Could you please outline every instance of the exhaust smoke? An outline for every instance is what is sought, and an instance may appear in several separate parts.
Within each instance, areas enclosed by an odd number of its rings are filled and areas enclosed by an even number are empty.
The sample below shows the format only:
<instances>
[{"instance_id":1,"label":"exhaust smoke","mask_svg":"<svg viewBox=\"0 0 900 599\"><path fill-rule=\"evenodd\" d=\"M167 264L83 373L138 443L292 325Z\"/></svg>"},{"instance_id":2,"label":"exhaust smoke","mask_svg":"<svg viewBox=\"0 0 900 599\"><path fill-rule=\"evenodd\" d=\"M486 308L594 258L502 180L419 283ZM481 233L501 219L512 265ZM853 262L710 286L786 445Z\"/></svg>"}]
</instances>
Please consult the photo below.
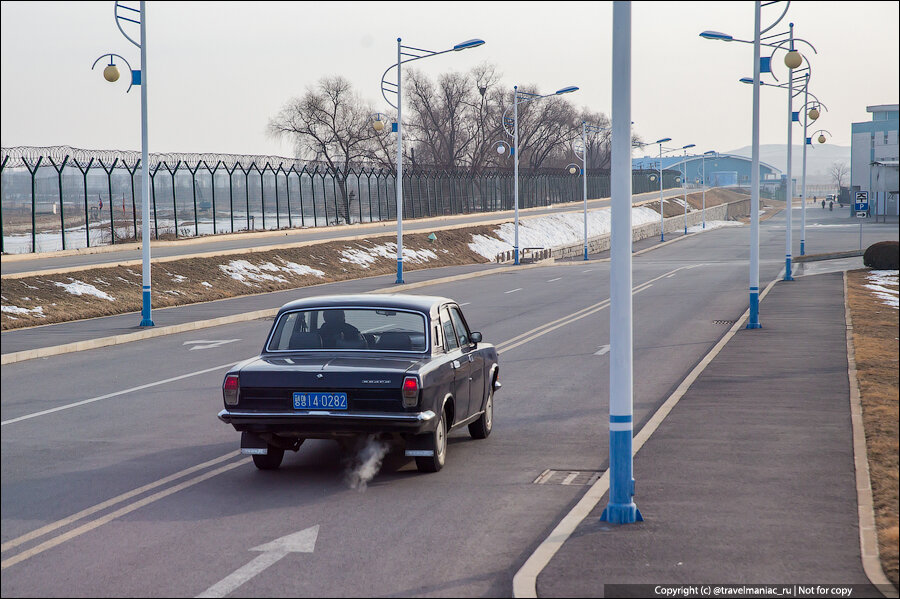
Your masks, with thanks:
<instances>
[{"instance_id":1,"label":"exhaust smoke","mask_svg":"<svg viewBox=\"0 0 900 599\"><path fill-rule=\"evenodd\" d=\"M349 451L346 467L345 479L349 487L364 492L368 484L380 470L384 458L390 448L389 443L373 435L358 439L354 448Z\"/></svg>"}]
</instances>

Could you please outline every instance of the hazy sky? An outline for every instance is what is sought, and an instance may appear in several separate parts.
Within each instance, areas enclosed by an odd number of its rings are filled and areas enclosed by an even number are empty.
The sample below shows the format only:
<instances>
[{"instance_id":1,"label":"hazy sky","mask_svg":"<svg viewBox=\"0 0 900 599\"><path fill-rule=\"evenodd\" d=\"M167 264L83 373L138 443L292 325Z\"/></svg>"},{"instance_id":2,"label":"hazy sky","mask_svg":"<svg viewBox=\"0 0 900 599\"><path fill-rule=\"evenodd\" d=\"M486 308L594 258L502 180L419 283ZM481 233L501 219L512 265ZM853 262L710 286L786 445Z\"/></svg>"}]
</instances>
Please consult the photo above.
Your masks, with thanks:
<instances>
[{"instance_id":1,"label":"hazy sky","mask_svg":"<svg viewBox=\"0 0 900 599\"><path fill-rule=\"evenodd\" d=\"M439 51L476 36L487 41L483 47L419 61L417 67L434 74L449 70L464 70L484 60L496 64L508 86L535 84L544 92L575 84L582 90L567 97L578 104L610 114L612 2L166 2L147 1L150 150L291 155L290 143L266 136L266 122L286 101L323 76L339 74L349 78L363 96L384 109L379 92L380 75L396 57L396 37L413 46ZM1 145L65 145L95 149L140 149L140 90L125 94L126 83L108 84L90 64L105 51L124 55L137 69L139 51L121 36L113 21L113 2L3 2L0 23ZM752 74L752 45L706 41L697 35L704 29L719 30L747 40L753 36L753 1L732 2L633 2L632 113L636 132L648 140L671 136L673 145L696 144L699 151L733 149L750 144L752 88L737 81ZM829 107L815 127L829 129L835 144L850 145L850 122L870 119L866 105L898 103L898 2L816 2L793 2L779 29L794 21L795 35L813 42L811 90ZM787 91L763 87L761 143L786 143ZM780 11L780 4L764 9L764 23ZM783 81L786 69L778 58L775 71Z\"/></svg>"}]
</instances>

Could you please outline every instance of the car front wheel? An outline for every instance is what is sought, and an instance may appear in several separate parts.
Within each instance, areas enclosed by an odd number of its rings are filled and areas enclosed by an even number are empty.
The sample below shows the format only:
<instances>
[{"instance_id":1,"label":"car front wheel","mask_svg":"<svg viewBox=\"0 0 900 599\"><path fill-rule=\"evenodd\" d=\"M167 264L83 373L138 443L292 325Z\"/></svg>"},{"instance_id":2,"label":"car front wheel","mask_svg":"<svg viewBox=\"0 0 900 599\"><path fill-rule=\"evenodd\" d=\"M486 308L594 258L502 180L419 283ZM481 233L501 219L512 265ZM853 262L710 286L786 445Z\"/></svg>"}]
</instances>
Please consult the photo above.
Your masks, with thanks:
<instances>
[{"instance_id":1,"label":"car front wheel","mask_svg":"<svg viewBox=\"0 0 900 599\"><path fill-rule=\"evenodd\" d=\"M417 467L420 472L437 472L444 466L446 454L447 436L446 414L442 411L438 422L434 432L431 434L427 448L433 451L433 456L422 456L416 457L416 461Z\"/></svg>"}]
</instances>

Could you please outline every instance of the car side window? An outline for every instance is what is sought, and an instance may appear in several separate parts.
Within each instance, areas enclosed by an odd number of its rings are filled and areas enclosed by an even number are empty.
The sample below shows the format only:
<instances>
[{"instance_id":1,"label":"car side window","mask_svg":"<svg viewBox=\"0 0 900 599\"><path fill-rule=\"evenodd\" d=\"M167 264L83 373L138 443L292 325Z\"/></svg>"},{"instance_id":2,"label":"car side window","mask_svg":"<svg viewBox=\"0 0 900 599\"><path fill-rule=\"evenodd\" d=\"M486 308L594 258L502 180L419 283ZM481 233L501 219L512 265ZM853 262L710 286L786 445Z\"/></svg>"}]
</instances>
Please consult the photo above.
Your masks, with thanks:
<instances>
[{"instance_id":1,"label":"car side window","mask_svg":"<svg viewBox=\"0 0 900 599\"><path fill-rule=\"evenodd\" d=\"M465 346L470 343L469 338L470 337L468 329L463 320L458 308L454 307L450 307L449 311L458 336L460 346Z\"/></svg>"},{"instance_id":2,"label":"car side window","mask_svg":"<svg viewBox=\"0 0 900 599\"><path fill-rule=\"evenodd\" d=\"M458 348L459 346L456 333L453 325L446 309L441 309L441 325L443 330L445 343L445 348L448 352Z\"/></svg>"}]
</instances>

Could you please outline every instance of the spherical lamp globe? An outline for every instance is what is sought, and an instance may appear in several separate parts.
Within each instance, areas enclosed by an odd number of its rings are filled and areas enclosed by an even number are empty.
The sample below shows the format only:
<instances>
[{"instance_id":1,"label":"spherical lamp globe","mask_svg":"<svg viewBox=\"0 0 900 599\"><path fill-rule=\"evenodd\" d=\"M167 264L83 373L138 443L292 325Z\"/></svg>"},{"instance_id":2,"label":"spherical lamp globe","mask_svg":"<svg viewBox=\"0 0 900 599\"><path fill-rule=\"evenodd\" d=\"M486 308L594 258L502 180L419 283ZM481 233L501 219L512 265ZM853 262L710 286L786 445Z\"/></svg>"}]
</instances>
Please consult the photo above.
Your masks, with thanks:
<instances>
[{"instance_id":1,"label":"spherical lamp globe","mask_svg":"<svg viewBox=\"0 0 900 599\"><path fill-rule=\"evenodd\" d=\"M499 144L496 149L497 153L499 154L503 154L506 152L506 148L505 145L501 144Z\"/></svg>"},{"instance_id":2,"label":"spherical lamp globe","mask_svg":"<svg viewBox=\"0 0 900 599\"><path fill-rule=\"evenodd\" d=\"M379 132L383 130L384 128L384 122L379 119L378 119L374 121L373 122L373 127L375 131Z\"/></svg>"},{"instance_id":3,"label":"spherical lamp globe","mask_svg":"<svg viewBox=\"0 0 900 599\"><path fill-rule=\"evenodd\" d=\"M569 168L569 173L574 175L575 174L577 173L577 168L573 166Z\"/></svg>"},{"instance_id":4,"label":"spherical lamp globe","mask_svg":"<svg viewBox=\"0 0 900 599\"><path fill-rule=\"evenodd\" d=\"M786 55L784 61L786 66L790 69L795 69L799 67L802 63L802 57L798 50L790 50Z\"/></svg>"},{"instance_id":5,"label":"spherical lamp globe","mask_svg":"<svg viewBox=\"0 0 900 599\"><path fill-rule=\"evenodd\" d=\"M818 138L818 140L820 144L824 144L826 142L826 138L823 133Z\"/></svg>"},{"instance_id":6,"label":"spherical lamp globe","mask_svg":"<svg viewBox=\"0 0 900 599\"><path fill-rule=\"evenodd\" d=\"M813 107L809 112L809 118L813 120L815 120L819 118L820 114L818 107Z\"/></svg>"},{"instance_id":7,"label":"spherical lamp globe","mask_svg":"<svg viewBox=\"0 0 900 599\"><path fill-rule=\"evenodd\" d=\"M110 64L104 68L103 75L105 79L109 82L115 82L119 79L120 75L119 71L116 65Z\"/></svg>"}]
</instances>

